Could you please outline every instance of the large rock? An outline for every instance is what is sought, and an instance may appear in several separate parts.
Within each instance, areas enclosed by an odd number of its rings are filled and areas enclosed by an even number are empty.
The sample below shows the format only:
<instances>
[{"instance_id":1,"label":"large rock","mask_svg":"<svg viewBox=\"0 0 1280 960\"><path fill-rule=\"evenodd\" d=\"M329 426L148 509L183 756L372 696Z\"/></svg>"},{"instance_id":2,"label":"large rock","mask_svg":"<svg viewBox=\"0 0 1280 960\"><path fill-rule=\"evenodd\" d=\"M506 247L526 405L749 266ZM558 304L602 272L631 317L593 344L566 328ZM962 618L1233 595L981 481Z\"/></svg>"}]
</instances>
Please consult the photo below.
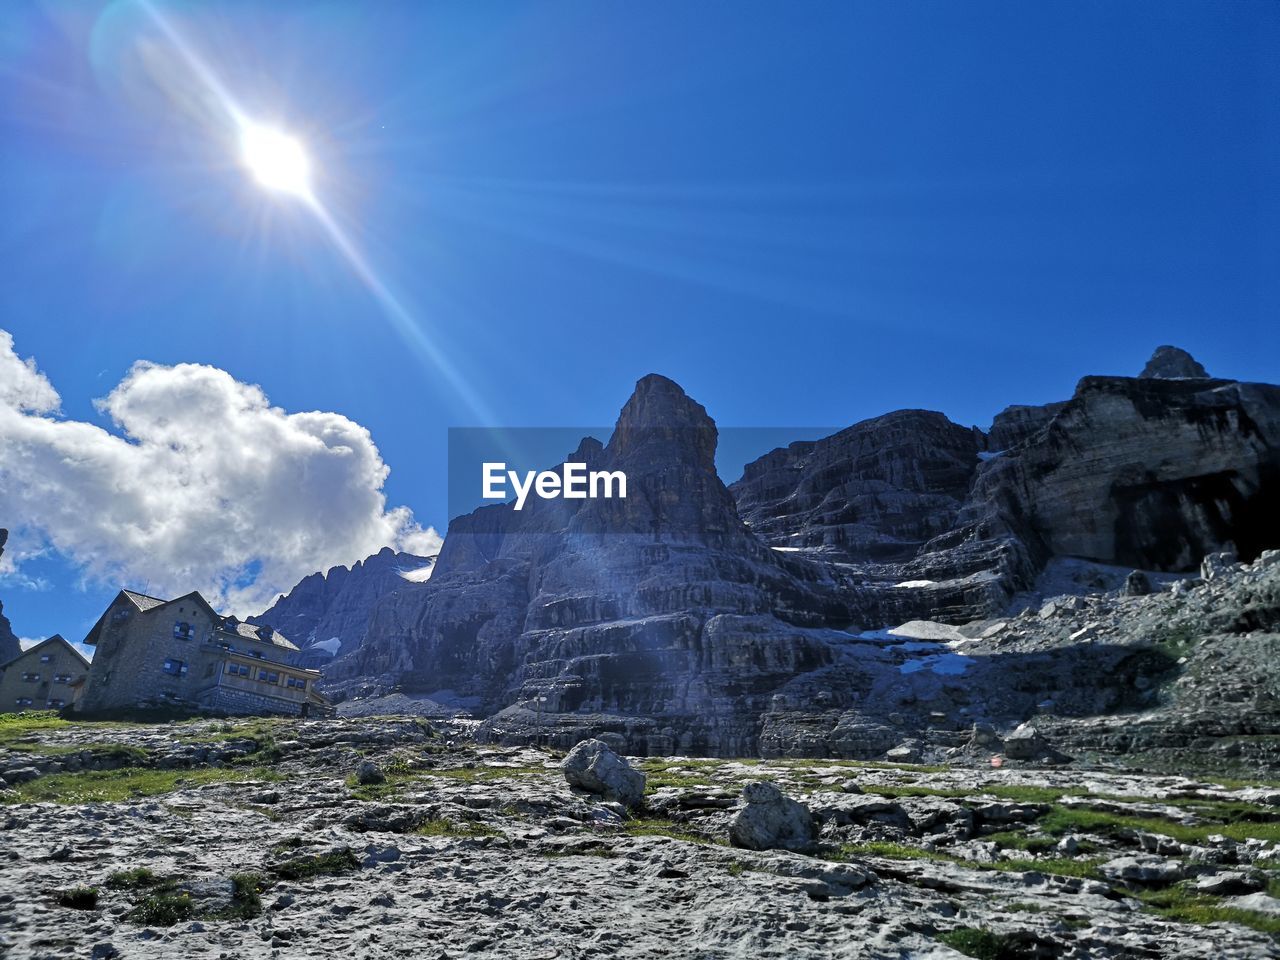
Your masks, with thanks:
<instances>
[{"instance_id":1,"label":"large rock","mask_svg":"<svg viewBox=\"0 0 1280 960\"><path fill-rule=\"evenodd\" d=\"M1102 864L1098 869L1108 878L1138 885L1165 885L1179 881L1185 876L1185 868L1179 861L1149 855L1119 857Z\"/></svg>"},{"instance_id":2,"label":"large rock","mask_svg":"<svg viewBox=\"0 0 1280 960\"><path fill-rule=\"evenodd\" d=\"M736 846L754 850L778 849L801 850L810 847L816 836L816 826L808 809L801 803L785 796L772 782L756 781L747 784L743 790L744 804L731 821L729 833L731 843Z\"/></svg>"},{"instance_id":3,"label":"large rock","mask_svg":"<svg viewBox=\"0 0 1280 960\"><path fill-rule=\"evenodd\" d=\"M646 780L645 774L631 767L625 758L618 756L607 744L597 739L590 739L577 744L564 759L562 766L566 781L571 785L634 809L642 807Z\"/></svg>"},{"instance_id":4,"label":"large rock","mask_svg":"<svg viewBox=\"0 0 1280 960\"><path fill-rule=\"evenodd\" d=\"M1004 754L1011 759L1026 760L1035 759L1043 754L1047 748L1047 744L1034 726L1024 723L1012 731L1003 738L1003 744Z\"/></svg>"}]
</instances>

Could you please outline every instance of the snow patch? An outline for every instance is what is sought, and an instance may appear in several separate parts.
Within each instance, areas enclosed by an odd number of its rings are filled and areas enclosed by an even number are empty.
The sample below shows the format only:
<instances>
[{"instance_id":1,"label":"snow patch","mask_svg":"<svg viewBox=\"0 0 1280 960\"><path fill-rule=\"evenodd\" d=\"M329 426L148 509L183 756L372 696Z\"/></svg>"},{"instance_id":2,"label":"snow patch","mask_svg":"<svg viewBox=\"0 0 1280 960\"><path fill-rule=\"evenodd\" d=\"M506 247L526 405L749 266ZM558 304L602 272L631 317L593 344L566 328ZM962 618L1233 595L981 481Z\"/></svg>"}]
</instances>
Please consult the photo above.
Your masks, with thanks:
<instances>
[{"instance_id":1,"label":"snow patch","mask_svg":"<svg viewBox=\"0 0 1280 960\"><path fill-rule=\"evenodd\" d=\"M419 583L423 583L429 580L434 570L435 559L433 558L427 564L421 567L410 570L399 570L398 572L401 578L409 582Z\"/></svg>"},{"instance_id":2,"label":"snow patch","mask_svg":"<svg viewBox=\"0 0 1280 960\"><path fill-rule=\"evenodd\" d=\"M920 588L935 585L936 582L931 580L911 580L895 584L895 588Z\"/></svg>"},{"instance_id":3,"label":"snow patch","mask_svg":"<svg viewBox=\"0 0 1280 960\"><path fill-rule=\"evenodd\" d=\"M964 654L950 652L927 656L901 664L899 668L900 673L907 674L928 670L934 674L956 676L964 674L972 664L972 659Z\"/></svg>"},{"instance_id":4,"label":"snow patch","mask_svg":"<svg viewBox=\"0 0 1280 960\"><path fill-rule=\"evenodd\" d=\"M323 641L312 644L308 649L319 649L327 652L331 655L336 656L341 644L341 639L335 636Z\"/></svg>"}]
</instances>

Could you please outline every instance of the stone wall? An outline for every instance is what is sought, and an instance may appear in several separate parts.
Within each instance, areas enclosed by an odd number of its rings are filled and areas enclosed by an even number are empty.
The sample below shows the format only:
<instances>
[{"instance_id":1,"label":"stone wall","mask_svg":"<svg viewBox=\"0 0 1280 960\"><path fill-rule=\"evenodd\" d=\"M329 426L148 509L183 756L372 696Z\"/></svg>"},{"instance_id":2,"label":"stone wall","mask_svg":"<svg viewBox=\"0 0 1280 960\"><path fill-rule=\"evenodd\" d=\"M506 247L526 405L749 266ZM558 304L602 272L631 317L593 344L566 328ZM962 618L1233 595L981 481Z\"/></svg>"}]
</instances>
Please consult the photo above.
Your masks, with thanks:
<instances>
[{"instance_id":1,"label":"stone wall","mask_svg":"<svg viewBox=\"0 0 1280 960\"><path fill-rule=\"evenodd\" d=\"M214 623L206 611L193 601L177 605L169 604L151 611L141 611L122 594L114 601L105 614L84 693L76 710L88 711L197 702L200 693L217 682L221 653L207 644L213 635ZM166 659L182 661L187 667L186 674L165 673ZM174 625L180 621L191 625L191 640L174 637Z\"/></svg>"},{"instance_id":2,"label":"stone wall","mask_svg":"<svg viewBox=\"0 0 1280 960\"><path fill-rule=\"evenodd\" d=\"M267 696L227 687L216 687L209 696L201 701L201 706L211 710L235 714L276 714L301 715L302 704L275 697Z\"/></svg>"}]
</instances>

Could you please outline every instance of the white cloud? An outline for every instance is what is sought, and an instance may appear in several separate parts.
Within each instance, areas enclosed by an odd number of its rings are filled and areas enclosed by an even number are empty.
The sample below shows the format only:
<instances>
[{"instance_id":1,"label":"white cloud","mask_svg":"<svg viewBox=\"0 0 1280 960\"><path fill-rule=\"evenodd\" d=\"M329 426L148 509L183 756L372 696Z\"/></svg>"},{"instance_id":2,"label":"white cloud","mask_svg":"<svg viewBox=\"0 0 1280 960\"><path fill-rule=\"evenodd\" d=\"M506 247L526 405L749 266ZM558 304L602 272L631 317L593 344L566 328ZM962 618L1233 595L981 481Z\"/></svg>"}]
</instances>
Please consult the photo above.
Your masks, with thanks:
<instances>
[{"instance_id":1,"label":"white cloud","mask_svg":"<svg viewBox=\"0 0 1280 960\"><path fill-rule=\"evenodd\" d=\"M12 334L0 328L0 406L33 413L55 413L60 405L59 396L47 379L38 371L34 359L21 360L15 353Z\"/></svg>"},{"instance_id":2,"label":"white cloud","mask_svg":"<svg viewBox=\"0 0 1280 960\"><path fill-rule=\"evenodd\" d=\"M18 358L10 334L0 329L0 516L12 532L3 563L11 569L50 546L79 565L91 580L129 585L167 596L197 588L213 602L240 614L257 612L307 574L339 564L348 565L387 546L427 556L437 551L441 540L434 530L421 528L405 506L388 509L382 487L389 472L366 428L336 413L289 413L270 405L261 387L238 382L224 370L197 364L162 366L140 361L97 407L114 422L116 431L59 416L60 396L31 360Z\"/></svg>"}]
</instances>

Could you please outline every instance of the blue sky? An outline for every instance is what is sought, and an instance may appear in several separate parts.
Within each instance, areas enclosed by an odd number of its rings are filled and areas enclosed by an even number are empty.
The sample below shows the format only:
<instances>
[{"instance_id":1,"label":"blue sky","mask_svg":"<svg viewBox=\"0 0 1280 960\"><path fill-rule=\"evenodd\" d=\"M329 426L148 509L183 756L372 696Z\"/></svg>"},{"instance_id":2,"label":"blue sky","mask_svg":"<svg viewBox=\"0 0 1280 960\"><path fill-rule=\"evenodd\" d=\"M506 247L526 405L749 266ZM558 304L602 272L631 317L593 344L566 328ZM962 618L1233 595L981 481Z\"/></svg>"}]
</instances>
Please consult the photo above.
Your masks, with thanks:
<instances>
[{"instance_id":1,"label":"blue sky","mask_svg":"<svg viewBox=\"0 0 1280 960\"><path fill-rule=\"evenodd\" d=\"M136 1L108 3L9 3L0 10L0 326L59 392L61 417L121 432L93 402L123 382L135 362L208 364L261 389L283 411L333 411L365 427L390 471L384 487L388 508L407 506L421 525L446 525L447 428L486 422L512 426L611 423L636 378L655 370L676 379L725 426L843 425L899 407L939 408L959 422L985 425L1003 405L1063 399L1084 373L1136 373L1157 343L1185 345L1216 375L1280 380L1280 5L1271 2L849 3L151 3L172 36ZM173 35L184 40L246 114L281 124L306 142L316 168L315 194L369 267L381 299L302 203L264 193L247 179L225 134L198 108L200 83L174 69ZM49 551L0 582L6 612L20 635L82 634L111 588L86 573L85 559Z\"/></svg>"}]
</instances>

